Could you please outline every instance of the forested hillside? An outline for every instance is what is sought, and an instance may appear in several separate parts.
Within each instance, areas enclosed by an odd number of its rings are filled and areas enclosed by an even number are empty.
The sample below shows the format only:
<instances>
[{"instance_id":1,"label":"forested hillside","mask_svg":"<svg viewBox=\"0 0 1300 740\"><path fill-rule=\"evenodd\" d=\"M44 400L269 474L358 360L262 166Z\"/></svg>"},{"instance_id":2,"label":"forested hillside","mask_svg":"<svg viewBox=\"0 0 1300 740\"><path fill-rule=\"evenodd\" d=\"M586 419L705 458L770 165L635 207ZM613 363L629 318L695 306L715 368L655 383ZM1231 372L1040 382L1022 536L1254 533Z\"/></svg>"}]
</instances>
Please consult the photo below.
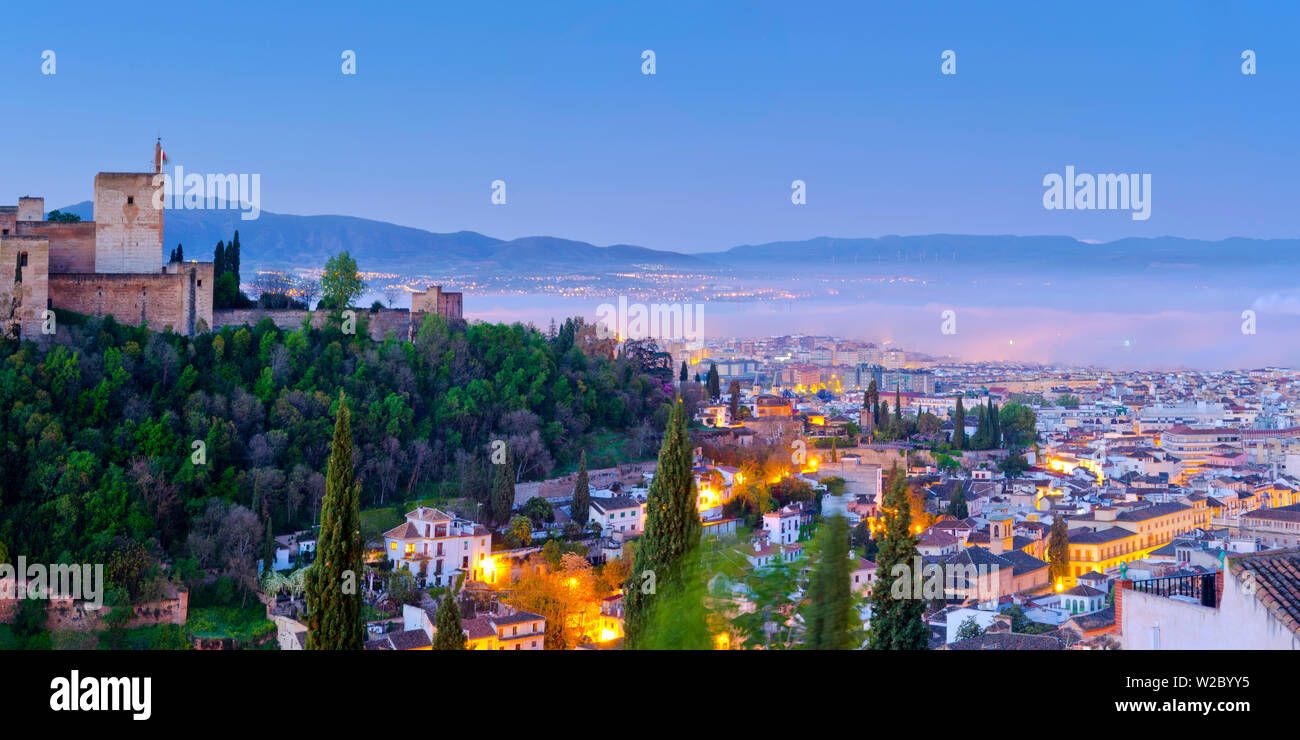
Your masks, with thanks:
<instances>
[{"instance_id":1,"label":"forested hillside","mask_svg":"<svg viewBox=\"0 0 1300 740\"><path fill-rule=\"evenodd\" d=\"M545 476L558 467L573 468L587 443L612 431L647 448L667 418L668 365L652 345L633 346L619 358L579 320L544 334L531 327L426 319L414 341L371 342L362 323L352 335L337 328L280 330L270 322L190 338L84 317L62 326L49 347L0 339L0 562L24 555L32 562L182 561L190 567L247 573L262 551L266 523L277 532L313 525L318 512L339 391L350 399L362 507L438 495L488 500L487 456L492 438L509 441L517 481ZM136 575L114 584L133 593L140 588L143 567L133 567ZM196 460L199 441L206 460Z\"/></svg>"}]
</instances>

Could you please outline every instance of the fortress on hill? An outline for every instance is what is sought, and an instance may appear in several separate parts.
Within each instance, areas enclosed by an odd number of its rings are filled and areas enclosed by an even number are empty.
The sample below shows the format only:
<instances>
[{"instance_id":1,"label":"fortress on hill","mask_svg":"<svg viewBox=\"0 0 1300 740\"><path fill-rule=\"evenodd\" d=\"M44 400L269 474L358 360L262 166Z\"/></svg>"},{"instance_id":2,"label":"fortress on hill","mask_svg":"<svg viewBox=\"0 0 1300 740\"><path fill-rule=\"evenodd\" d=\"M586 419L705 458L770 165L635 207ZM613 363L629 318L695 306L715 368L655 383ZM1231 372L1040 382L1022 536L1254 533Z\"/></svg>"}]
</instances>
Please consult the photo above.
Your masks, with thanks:
<instances>
[{"instance_id":1,"label":"fortress on hill","mask_svg":"<svg viewBox=\"0 0 1300 740\"><path fill-rule=\"evenodd\" d=\"M155 207L156 177L162 173L162 151L160 142L156 143L154 173L98 173L94 181L93 222L47 222L42 197L21 197L17 206L0 206L0 330L27 338L40 335L46 311L62 309L97 316L112 315L124 324L145 324L156 330L170 329L189 335L209 330L213 324L213 262L165 262L163 246L163 207Z\"/></svg>"},{"instance_id":2,"label":"fortress on hill","mask_svg":"<svg viewBox=\"0 0 1300 740\"><path fill-rule=\"evenodd\" d=\"M153 173L98 173L94 181L93 220L79 222L47 221L43 197L21 197L17 206L0 206L0 333L30 339L41 335L47 311L65 310L93 316L112 315L118 322L193 336L226 325L254 324L266 317L283 328L295 328L307 317L318 327L329 319L326 313L301 310L235 309L214 311L214 262L164 262L162 198L154 199L161 191L163 154L160 141L155 145ZM463 294L443 291L432 284L426 291L413 291L411 309L387 309L373 314L368 324L371 337L380 340L391 330L402 336L413 336L425 314L435 314L451 320L462 320Z\"/></svg>"}]
</instances>

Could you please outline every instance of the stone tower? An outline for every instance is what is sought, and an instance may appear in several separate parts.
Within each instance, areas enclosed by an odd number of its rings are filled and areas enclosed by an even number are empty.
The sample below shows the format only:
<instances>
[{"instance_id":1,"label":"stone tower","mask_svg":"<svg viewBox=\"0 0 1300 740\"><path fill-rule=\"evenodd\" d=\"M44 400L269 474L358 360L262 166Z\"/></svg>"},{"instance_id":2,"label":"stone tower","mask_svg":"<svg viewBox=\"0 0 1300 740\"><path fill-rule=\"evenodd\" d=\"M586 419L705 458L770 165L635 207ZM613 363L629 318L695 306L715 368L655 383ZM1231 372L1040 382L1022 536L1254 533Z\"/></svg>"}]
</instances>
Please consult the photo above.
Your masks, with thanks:
<instances>
[{"instance_id":1,"label":"stone tower","mask_svg":"<svg viewBox=\"0 0 1300 740\"><path fill-rule=\"evenodd\" d=\"M99 173L94 180L95 263L94 272L99 273L160 273L163 266L163 210L161 196L155 204L155 194L161 194L161 142L155 145L155 173Z\"/></svg>"}]
</instances>

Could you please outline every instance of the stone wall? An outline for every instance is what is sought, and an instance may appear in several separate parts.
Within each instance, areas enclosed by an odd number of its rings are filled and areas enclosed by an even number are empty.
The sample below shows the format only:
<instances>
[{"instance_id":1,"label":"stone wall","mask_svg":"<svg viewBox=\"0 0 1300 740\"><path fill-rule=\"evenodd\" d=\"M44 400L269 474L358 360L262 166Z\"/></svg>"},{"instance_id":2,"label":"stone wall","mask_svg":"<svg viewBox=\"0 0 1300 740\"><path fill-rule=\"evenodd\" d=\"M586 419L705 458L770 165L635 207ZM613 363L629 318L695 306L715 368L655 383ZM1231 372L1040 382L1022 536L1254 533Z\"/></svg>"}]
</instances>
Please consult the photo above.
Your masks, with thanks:
<instances>
[{"instance_id":1,"label":"stone wall","mask_svg":"<svg viewBox=\"0 0 1300 740\"><path fill-rule=\"evenodd\" d=\"M169 327L176 333L186 333L190 322L190 274L138 273L101 274L56 273L49 276L49 298L55 309L65 309L84 314L100 316L111 315L120 323L130 325L147 324L150 329L162 331Z\"/></svg>"},{"instance_id":2,"label":"stone wall","mask_svg":"<svg viewBox=\"0 0 1300 740\"><path fill-rule=\"evenodd\" d=\"M82 632L98 632L107 628L102 622L114 608L126 608L132 610L132 617L125 626L130 629L161 624L184 625L188 612L188 591L182 590L172 598L126 607L114 607L102 606L99 610L87 609L84 602L64 597L53 597L48 601L46 630L72 630ZM18 613L18 599L0 599L0 623L12 623Z\"/></svg>"},{"instance_id":3,"label":"stone wall","mask_svg":"<svg viewBox=\"0 0 1300 740\"><path fill-rule=\"evenodd\" d=\"M190 261L170 263L163 268L166 274L181 276L185 284L183 289L185 300L183 308L185 315L185 333L192 335L198 332L210 330L213 320L213 297L215 285L214 272L214 263Z\"/></svg>"},{"instance_id":4,"label":"stone wall","mask_svg":"<svg viewBox=\"0 0 1300 740\"><path fill-rule=\"evenodd\" d=\"M0 330L10 334L15 330L24 337L39 336L48 300L48 278L49 242L44 236L0 236Z\"/></svg>"},{"instance_id":5,"label":"stone wall","mask_svg":"<svg viewBox=\"0 0 1300 740\"><path fill-rule=\"evenodd\" d=\"M95 271L95 240L96 226L94 222L48 222L44 221L26 222L21 221L16 224L17 234L47 236L50 242L50 272L75 272L88 273Z\"/></svg>"},{"instance_id":6,"label":"stone wall","mask_svg":"<svg viewBox=\"0 0 1300 740\"><path fill-rule=\"evenodd\" d=\"M219 309L212 312L212 326L214 330L224 326L256 326L261 320L268 318L280 329L295 330L310 316L313 328L322 328L335 319L334 312L291 309ZM400 340L409 337L411 315L407 309L383 309L373 313L364 309L355 309L359 323L364 318L368 324L368 334L374 341L382 341L389 332L395 332Z\"/></svg>"}]
</instances>

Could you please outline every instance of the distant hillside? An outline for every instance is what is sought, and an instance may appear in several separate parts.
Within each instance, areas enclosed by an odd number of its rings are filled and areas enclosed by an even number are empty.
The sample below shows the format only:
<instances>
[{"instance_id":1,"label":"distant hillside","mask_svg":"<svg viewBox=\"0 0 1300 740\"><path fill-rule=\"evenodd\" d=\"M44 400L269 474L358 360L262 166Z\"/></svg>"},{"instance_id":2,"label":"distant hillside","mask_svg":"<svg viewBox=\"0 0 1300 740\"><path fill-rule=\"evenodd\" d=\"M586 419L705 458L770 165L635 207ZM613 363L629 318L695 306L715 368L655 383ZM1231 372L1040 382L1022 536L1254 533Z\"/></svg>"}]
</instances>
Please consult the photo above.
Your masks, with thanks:
<instances>
[{"instance_id":1,"label":"distant hillside","mask_svg":"<svg viewBox=\"0 0 1300 740\"><path fill-rule=\"evenodd\" d=\"M198 211L168 210L164 220L164 240L168 252L179 242L190 259L210 256L218 240L229 240L237 228L240 232L244 263L273 267L323 266L327 258L347 248L366 270L387 270L412 274L424 272L475 271L518 275L626 269L641 265L696 268L709 264L693 256L626 245L599 247L584 242L541 236L506 241L470 231L438 233L350 216L295 216L263 211L257 220L242 221L238 211ZM61 209L91 219L93 203L86 201Z\"/></svg>"},{"instance_id":2,"label":"distant hillside","mask_svg":"<svg viewBox=\"0 0 1300 740\"><path fill-rule=\"evenodd\" d=\"M1300 239L1265 240L1233 238L1215 242L1172 237L1128 238L1100 244L1088 243L1068 236L940 235L888 236L877 238L843 238L821 237L800 241L737 246L726 251L695 255L724 264L756 267L770 265L832 263L842 270L853 264L868 266L883 263L907 262L914 265L995 266L1059 266L1063 277L1080 270L1207 267L1219 265L1241 265L1248 261L1273 264L1293 264L1300 261Z\"/></svg>"},{"instance_id":3,"label":"distant hillside","mask_svg":"<svg viewBox=\"0 0 1300 740\"><path fill-rule=\"evenodd\" d=\"M1217 267L1260 268L1300 263L1300 239L1263 240L1235 238L1215 242L1171 237L1123 239L1097 245L1066 236L932 235L861 238L818 237L813 239L737 246L721 252L686 254L622 244L604 247L551 236L533 236L507 241L470 231L438 233L350 216L299 216L263 212L256 221L241 221L237 211L168 211L165 219L165 243L169 252L179 241L190 258L207 257L215 244L240 230L245 262L270 267L322 266L328 257L347 248L367 270L385 270L406 274L461 272L509 275L549 275L616 271L649 266L706 271L782 272L797 264L803 273L869 271L880 265L908 264L912 268L1007 269L1058 271L1062 278L1080 272L1123 272ZM90 219L93 205L88 201L62 209Z\"/></svg>"}]
</instances>

